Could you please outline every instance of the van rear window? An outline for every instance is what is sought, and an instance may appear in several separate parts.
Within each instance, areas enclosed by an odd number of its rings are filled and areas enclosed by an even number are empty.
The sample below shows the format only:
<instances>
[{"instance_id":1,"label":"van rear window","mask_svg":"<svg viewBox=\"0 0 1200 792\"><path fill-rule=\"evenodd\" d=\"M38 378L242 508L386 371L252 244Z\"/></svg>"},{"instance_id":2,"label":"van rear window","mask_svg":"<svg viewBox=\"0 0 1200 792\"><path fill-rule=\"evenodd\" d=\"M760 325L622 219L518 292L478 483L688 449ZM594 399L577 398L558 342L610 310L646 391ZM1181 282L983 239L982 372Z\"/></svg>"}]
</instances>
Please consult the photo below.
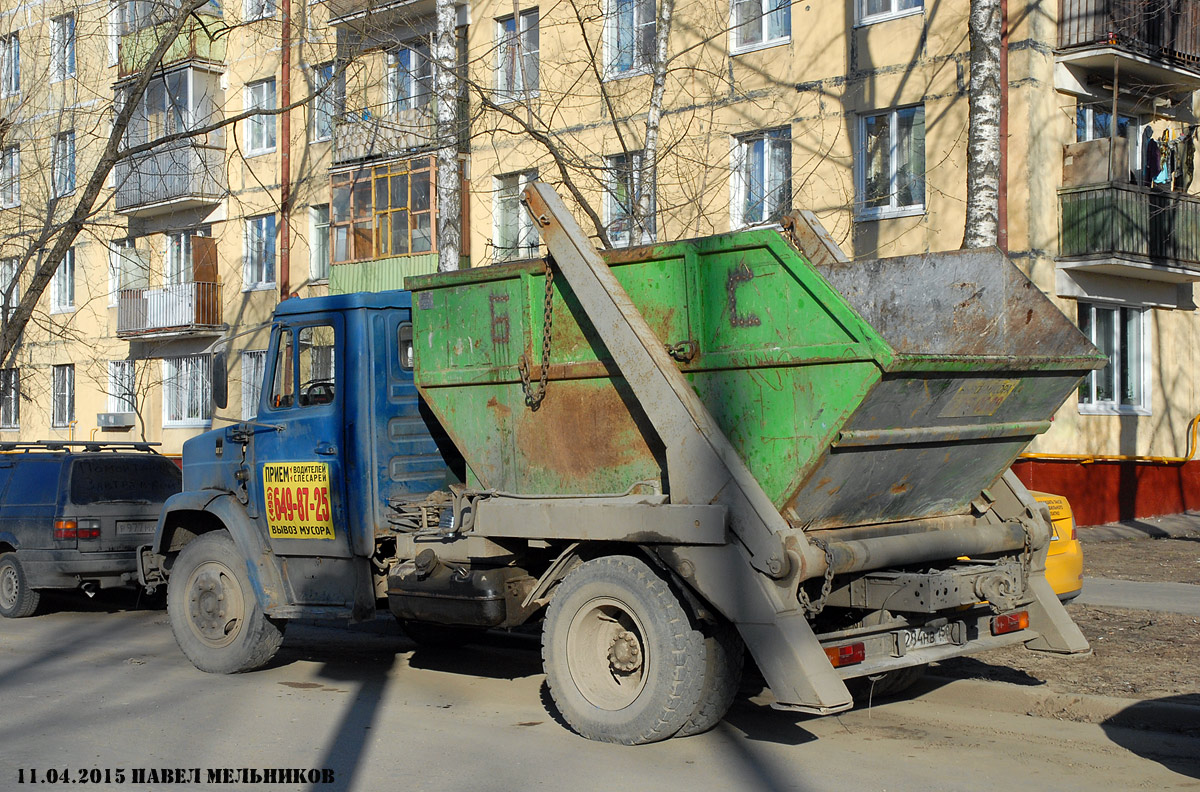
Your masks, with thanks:
<instances>
[{"instance_id":1,"label":"van rear window","mask_svg":"<svg viewBox=\"0 0 1200 792\"><path fill-rule=\"evenodd\" d=\"M169 460L159 457L110 456L74 460L70 486L71 503L86 504L109 501L138 501L161 502L182 490L182 474L178 467Z\"/></svg>"}]
</instances>

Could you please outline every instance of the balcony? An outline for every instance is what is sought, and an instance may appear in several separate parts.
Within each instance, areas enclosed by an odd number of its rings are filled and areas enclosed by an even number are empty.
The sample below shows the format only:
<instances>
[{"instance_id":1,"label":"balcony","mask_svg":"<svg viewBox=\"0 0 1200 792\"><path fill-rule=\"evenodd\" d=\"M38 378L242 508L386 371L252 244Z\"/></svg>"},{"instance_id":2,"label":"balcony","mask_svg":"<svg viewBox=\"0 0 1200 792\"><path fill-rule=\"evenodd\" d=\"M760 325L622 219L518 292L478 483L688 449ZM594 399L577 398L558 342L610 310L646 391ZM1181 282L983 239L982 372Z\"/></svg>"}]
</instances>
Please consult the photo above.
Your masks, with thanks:
<instances>
[{"instance_id":1,"label":"balcony","mask_svg":"<svg viewBox=\"0 0 1200 792\"><path fill-rule=\"evenodd\" d=\"M227 195L224 151L221 147L185 143L144 153L117 163L114 169L115 192L114 201L116 211L130 216L145 217L219 203Z\"/></svg>"},{"instance_id":2,"label":"balcony","mask_svg":"<svg viewBox=\"0 0 1200 792\"><path fill-rule=\"evenodd\" d=\"M393 112L386 106L377 106L359 111L345 113L334 123L333 163L339 164L390 156L429 148L435 141L434 101L425 107Z\"/></svg>"},{"instance_id":3,"label":"balcony","mask_svg":"<svg viewBox=\"0 0 1200 792\"><path fill-rule=\"evenodd\" d=\"M1200 280L1200 199L1185 194L1127 184L1112 183L1060 190L1059 268L1171 283L1183 283Z\"/></svg>"},{"instance_id":4,"label":"balcony","mask_svg":"<svg viewBox=\"0 0 1200 792\"><path fill-rule=\"evenodd\" d=\"M201 61L217 64L225 63L227 38L216 34L227 26L221 16L206 9L192 15L185 24L180 34L164 55L161 68L187 61ZM129 32L121 36L118 43L118 78L126 78L141 71L156 47L168 23L164 22Z\"/></svg>"},{"instance_id":5,"label":"balcony","mask_svg":"<svg viewBox=\"0 0 1200 792\"><path fill-rule=\"evenodd\" d=\"M220 286L213 282L191 282L155 288L124 289L118 293L117 336L123 338L139 338L194 334L216 334L222 332Z\"/></svg>"},{"instance_id":6,"label":"balcony","mask_svg":"<svg viewBox=\"0 0 1200 792\"><path fill-rule=\"evenodd\" d=\"M1200 0L1060 0L1057 62L1071 73L1056 76L1057 87L1070 93L1087 91L1088 75L1097 75L1104 81L1150 94L1177 95L1200 87ZM1119 60L1119 73L1113 66Z\"/></svg>"},{"instance_id":7,"label":"balcony","mask_svg":"<svg viewBox=\"0 0 1200 792\"><path fill-rule=\"evenodd\" d=\"M430 16L435 13L435 0L327 0L330 25L359 29L366 33L369 29L379 30L388 27L393 22L406 26L411 25L414 17Z\"/></svg>"}]
</instances>

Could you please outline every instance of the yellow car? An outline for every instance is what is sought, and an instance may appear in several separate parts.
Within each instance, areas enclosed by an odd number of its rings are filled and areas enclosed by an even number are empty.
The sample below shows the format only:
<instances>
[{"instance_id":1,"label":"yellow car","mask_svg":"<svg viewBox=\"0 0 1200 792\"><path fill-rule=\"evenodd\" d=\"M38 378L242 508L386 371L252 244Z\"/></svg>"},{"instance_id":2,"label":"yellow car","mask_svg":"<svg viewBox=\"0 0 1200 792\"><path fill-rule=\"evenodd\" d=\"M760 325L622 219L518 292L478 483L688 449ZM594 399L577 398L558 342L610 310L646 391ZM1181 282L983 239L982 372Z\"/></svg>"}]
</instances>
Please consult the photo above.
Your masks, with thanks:
<instances>
[{"instance_id":1,"label":"yellow car","mask_svg":"<svg viewBox=\"0 0 1200 792\"><path fill-rule=\"evenodd\" d=\"M1065 497L1049 493L1032 491L1031 495L1038 501L1046 504L1050 511L1052 534L1046 562L1046 577L1052 588L1064 603L1080 595L1082 586L1083 568L1082 548L1077 536L1075 523L1070 505Z\"/></svg>"}]
</instances>

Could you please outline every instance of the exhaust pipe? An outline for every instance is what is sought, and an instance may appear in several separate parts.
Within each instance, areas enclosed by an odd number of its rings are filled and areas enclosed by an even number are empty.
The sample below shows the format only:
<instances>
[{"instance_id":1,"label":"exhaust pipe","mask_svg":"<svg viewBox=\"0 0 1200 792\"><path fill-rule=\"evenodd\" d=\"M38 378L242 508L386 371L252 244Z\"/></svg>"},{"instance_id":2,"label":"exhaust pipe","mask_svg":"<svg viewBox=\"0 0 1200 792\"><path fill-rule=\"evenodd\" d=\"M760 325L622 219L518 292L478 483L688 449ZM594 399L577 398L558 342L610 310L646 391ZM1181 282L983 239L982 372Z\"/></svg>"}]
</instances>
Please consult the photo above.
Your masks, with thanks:
<instances>
[{"instance_id":1,"label":"exhaust pipe","mask_svg":"<svg viewBox=\"0 0 1200 792\"><path fill-rule=\"evenodd\" d=\"M92 581L88 581L83 583L81 587L84 593L90 598L94 597L98 589L96 583Z\"/></svg>"}]
</instances>

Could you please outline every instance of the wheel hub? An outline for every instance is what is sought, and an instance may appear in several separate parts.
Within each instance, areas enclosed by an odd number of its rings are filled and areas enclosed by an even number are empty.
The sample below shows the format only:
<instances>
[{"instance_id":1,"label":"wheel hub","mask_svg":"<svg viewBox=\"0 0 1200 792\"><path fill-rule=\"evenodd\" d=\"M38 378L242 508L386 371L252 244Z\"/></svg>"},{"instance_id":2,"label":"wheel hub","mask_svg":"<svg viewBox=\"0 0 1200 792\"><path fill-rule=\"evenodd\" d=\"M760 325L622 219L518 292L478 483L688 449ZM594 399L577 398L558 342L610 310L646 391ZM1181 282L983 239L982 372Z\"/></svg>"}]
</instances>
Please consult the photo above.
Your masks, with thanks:
<instances>
[{"instance_id":1,"label":"wheel hub","mask_svg":"<svg viewBox=\"0 0 1200 792\"><path fill-rule=\"evenodd\" d=\"M614 636L607 655L611 667L618 672L629 673L637 671L642 666L642 652L639 640L636 635L627 630L622 629Z\"/></svg>"},{"instance_id":2,"label":"wheel hub","mask_svg":"<svg viewBox=\"0 0 1200 792\"><path fill-rule=\"evenodd\" d=\"M242 598L240 588L230 571L221 564L210 562L195 569L190 582L188 608L190 627L204 641L215 646L227 645L235 639L241 626Z\"/></svg>"},{"instance_id":3,"label":"wheel hub","mask_svg":"<svg viewBox=\"0 0 1200 792\"><path fill-rule=\"evenodd\" d=\"M14 607L17 599L18 591L17 579L15 570L9 566L0 571L0 603L6 608L10 608Z\"/></svg>"}]
</instances>

